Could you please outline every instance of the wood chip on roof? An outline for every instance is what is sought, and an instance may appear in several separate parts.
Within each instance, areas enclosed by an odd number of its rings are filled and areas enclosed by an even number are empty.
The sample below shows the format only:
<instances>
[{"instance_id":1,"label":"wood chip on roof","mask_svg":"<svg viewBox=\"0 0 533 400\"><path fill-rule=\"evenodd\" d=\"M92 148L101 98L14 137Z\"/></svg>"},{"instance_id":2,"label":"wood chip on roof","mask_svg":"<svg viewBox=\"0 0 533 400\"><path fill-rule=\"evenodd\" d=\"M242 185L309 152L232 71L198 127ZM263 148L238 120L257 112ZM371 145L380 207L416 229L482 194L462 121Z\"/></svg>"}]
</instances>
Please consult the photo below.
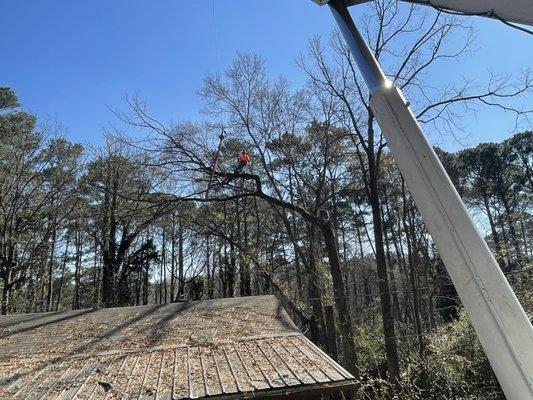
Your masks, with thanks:
<instances>
[{"instance_id":1,"label":"wood chip on roof","mask_svg":"<svg viewBox=\"0 0 533 400\"><path fill-rule=\"evenodd\" d=\"M309 394L334 389L350 388L353 384L353 377L302 335L273 296L253 297L151 306L5 316L0 318L0 399L146 399L231 398L264 398L284 394Z\"/></svg>"}]
</instances>

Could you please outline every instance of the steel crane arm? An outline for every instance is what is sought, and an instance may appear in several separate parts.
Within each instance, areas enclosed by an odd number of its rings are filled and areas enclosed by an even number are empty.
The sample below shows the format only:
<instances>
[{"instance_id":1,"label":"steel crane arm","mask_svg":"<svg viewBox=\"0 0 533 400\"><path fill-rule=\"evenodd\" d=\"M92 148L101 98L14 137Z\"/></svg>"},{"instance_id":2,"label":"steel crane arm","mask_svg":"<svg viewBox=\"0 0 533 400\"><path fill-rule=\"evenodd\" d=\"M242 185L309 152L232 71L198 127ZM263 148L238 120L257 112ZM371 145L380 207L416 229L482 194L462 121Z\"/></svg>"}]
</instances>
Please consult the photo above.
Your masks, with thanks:
<instances>
[{"instance_id":1,"label":"steel crane arm","mask_svg":"<svg viewBox=\"0 0 533 400\"><path fill-rule=\"evenodd\" d=\"M417 4L431 6L435 8L453 11L467 15L476 15L499 19L508 22L529 25L533 25L533 0L435 0L403 0L401 1ZM348 7L370 1L372 0L344 0L345 5ZM321 6L326 4L331 0L312 0Z\"/></svg>"}]
</instances>

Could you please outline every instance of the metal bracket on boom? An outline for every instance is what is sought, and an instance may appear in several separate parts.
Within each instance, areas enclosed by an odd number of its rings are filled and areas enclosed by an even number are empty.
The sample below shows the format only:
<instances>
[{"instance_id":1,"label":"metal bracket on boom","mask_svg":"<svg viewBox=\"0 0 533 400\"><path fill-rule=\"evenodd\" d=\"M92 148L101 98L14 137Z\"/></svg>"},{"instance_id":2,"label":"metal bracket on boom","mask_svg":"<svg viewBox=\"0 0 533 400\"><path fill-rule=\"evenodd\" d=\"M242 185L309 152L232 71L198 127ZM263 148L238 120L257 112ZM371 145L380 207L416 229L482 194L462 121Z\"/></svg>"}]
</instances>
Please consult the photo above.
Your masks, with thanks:
<instances>
[{"instance_id":1,"label":"metal bracket on boom","mask_svg":"<svg viewBox=\"0 0 533 400\"><path fill-rule=\"evenodd\" d=\"M347 7L362 2L355 0L312 0L321 5L328 4L356 63L371 93L371 107L389 147L431 235L456 289L469 316L492 367L508 399L517 400L533 400L533 328L531 324L481 234L477 229L460 197L400 91L388 81L375 57L356 27Z\"/></svg>"}]
</instances>

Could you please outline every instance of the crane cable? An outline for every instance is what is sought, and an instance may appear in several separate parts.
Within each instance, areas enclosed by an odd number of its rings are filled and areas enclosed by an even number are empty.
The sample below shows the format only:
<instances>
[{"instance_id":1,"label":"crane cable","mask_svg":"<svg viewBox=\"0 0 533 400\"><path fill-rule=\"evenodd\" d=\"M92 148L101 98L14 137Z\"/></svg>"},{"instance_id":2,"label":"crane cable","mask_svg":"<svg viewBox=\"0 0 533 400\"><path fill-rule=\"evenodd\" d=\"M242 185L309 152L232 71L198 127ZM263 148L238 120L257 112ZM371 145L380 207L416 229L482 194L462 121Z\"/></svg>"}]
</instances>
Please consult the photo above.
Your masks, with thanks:
<instances>
[{"instance_id":1,"label":"crane cable","mask_svg":"<svg viewBox=\"0 0 533 400\"><path fill-rule=\"evenodd\" d=\"M215 171L217 167L219 157L222 143L226 135L224 127L223 126L221 132L219 136L219 142L213 159L210 167L211 169L207 187L206 192L206 199L208 199L210 189L211 189L213 179ZM213 40L215 52L215 58L217 73L219 76L219 56L217 36L216 14L215 5L215 0L211 0L212 8L212 12L213 34Z\"/></svg>"},{"instance_id":2,"label":"crane cable","mask_svg":"<svg viewBox=\"0 0 533 400\"><path fill-rule=\"evenodd\" d=\"M214 174L217 166L221 148L222 147L222 143L226 135L225 129L223 127L222 130L219 136L219 141L217 149L214 156L210 167L211 171L210 172L210 176L207 187L206 192L206 199L208 199L209 193L211 186Z\"/></svg>"},{"instance_id":3,"label":"crane cable","mask_svg":"<svg viewBox=\"0 0 533 400\"><path fill-rule=\"evenodd\" d=\"M213 33L213 40L215 52L215 59L217 72L217 76L220 72L219 67L219 52L217 36L218 32L217 33L216 15L215 4L215 0L212 0L212 11Z\"/></svg>"}]
</instances>

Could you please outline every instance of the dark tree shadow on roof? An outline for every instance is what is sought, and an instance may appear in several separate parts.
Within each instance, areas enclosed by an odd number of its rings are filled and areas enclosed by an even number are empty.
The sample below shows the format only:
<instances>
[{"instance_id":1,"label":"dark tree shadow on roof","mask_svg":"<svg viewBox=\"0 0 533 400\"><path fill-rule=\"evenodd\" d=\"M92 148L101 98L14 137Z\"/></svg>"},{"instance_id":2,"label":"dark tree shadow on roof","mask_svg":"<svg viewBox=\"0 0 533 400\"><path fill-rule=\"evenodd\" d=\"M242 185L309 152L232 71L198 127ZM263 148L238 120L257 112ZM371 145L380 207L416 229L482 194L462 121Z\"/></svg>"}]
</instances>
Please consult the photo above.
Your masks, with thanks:
<instances>
[{"instance_id":1,"label":"dark tree shadow on roof","mask_svg":"<svg viewBox=\"0 0 533 400\"><path fill-rule=\"evenodd\" d=\"M153 324L146 327L147 331L143 333L148 342L140 348L154 347L161 338L162 332L169 323L180 314L194 308L205 311L250 305L258 306L259 310L263 312L275 312L278 320L288 331L297 331L297 328L288 316L278 300L266 298L258 298L253 299L241 298L233 299L219 305L210 301L200 303L194 302L175 303L128 309L118 308L114 317L118 317L122 310L132 314L128 319L116 325L112 328L80 345L76 346L71 350L52 359L46 360L37 366L20 371L16 374L0 380L0 385L6 388L22 378L35 375L50 365L56 365L75 356L84 356L83 352L95 347L102 342L116 336L121 332L132 326L141 322L163 310L161 317L153 319ZM10 332L9 336L52 324L62 323L79 317L82 325L84 317L97 311L109 314L109 318L113 318L114 311L107 309L95 310L91 309L65 315L60 314L48 321L35 325L31 325L19 330ZM118 350L129 350L119 343L121 338L117 338ZM85 354L90 357L96 354ZM132 313L140 311L137 315Z\"/></svg>"},{"instance_id":2,"label":"dark tree shadow on roof","mask_svg":"<svg viewBox=\"0 0 533 400\"><path fill-rule=\"evenodd\" d=\"M83 345L76 347L75 350L70 352L70 356L80 353L101 342L104 340L112 337L121 331L145 319L158 311L162 308L166 306L165 304L155 305L156 306L147 307L147 309L135 317L127 320L108 331L104 334L93 339Z\"/></svg>"},{"instance_id":3,"label":"dark tree shadow on roof","mask_svg":"<svg viewBox=\"0 0 533 400\"><path fill-rule=\"evenodd\" d=\"M68 315L57 315L59 318L52 319L48 321L43 322L36 325L31 324L20 329L7 332L0 335L0 339L4 339L12 336L18 334L43 327L53 324L56 324L60 322L64 322L75 318L81 316L93 313L98 310L94 309L88 309L86 310L82 310L78 312L69 313ZM36 321L38 318L35 318ZM27 321L23 321L23 323Z\"/></svg>"},{"instance_id":4,"label":"dark tree shadow on roof","mask_svg":"<svg viewBox=\"0 0 533 400\"><path fill-rule=\"evenodd\" d=\"M40 365L23 371L16 374L0 380L0 385L3 386L9 385L24 377L36 374L50 365L56 365L73 356L78 355L85 350L106 339L111 337L127 327L140 321L157 311L166 305L165 304L149 307L144 311L135 317L128 320L118 325L105 333L105 334L93 339L82 345L76 347L72 350L52 359L46 360ZM69 315L49 322L25 328L25 329L14 332L12 334L24 332L33 329L50 324L53 322L62 322L97 311L99 310L89 309L76 314Z\"/></svg>"},{"instance_id":5,"label":"dark tree shadow on roof","mask_svg":"<svg viewBox=\"0 0 533 400\"><path fill-rule=\"evenodd\" d=\"M177 303L171 304L168 306L173 306L174 310L164 317L151 327L150 332L148 336L148 346L154 346L162 337L162 331L168 324L172 320L181 313L185 312L196 304L192 302L183 302L181 303ZM175 306L179 304L179 308Z\"/></svg>"},{"instance_id":6,"label":"dark tree shadow on roof","mask_svg":"<svg viewBox=\"0 0 533 400\"><path fill-rule=\"evenodd\" d=\"M290 318L283 307L280 301L278 301L277 306L276 315L277 313L277 318L286 329L290 331L299 331L299 329L298 328Z\"/></svg>"},{"instance_id":7,"label":"dark tree shadow on roof","mask_svg":"<svg viewBox=\"0 0 533 400\"><path fill-rule=\"evenodd\" d=\"M9 328L9 327L20 324L34 321L54 315L60 314L64 314L64 312L54 311L56 312L49 312L30 314L12 314L1 317L9 317L5 319L12 319L12 322L6 322L0 321L0 330Z\"/></svg>"}]
</instances>

